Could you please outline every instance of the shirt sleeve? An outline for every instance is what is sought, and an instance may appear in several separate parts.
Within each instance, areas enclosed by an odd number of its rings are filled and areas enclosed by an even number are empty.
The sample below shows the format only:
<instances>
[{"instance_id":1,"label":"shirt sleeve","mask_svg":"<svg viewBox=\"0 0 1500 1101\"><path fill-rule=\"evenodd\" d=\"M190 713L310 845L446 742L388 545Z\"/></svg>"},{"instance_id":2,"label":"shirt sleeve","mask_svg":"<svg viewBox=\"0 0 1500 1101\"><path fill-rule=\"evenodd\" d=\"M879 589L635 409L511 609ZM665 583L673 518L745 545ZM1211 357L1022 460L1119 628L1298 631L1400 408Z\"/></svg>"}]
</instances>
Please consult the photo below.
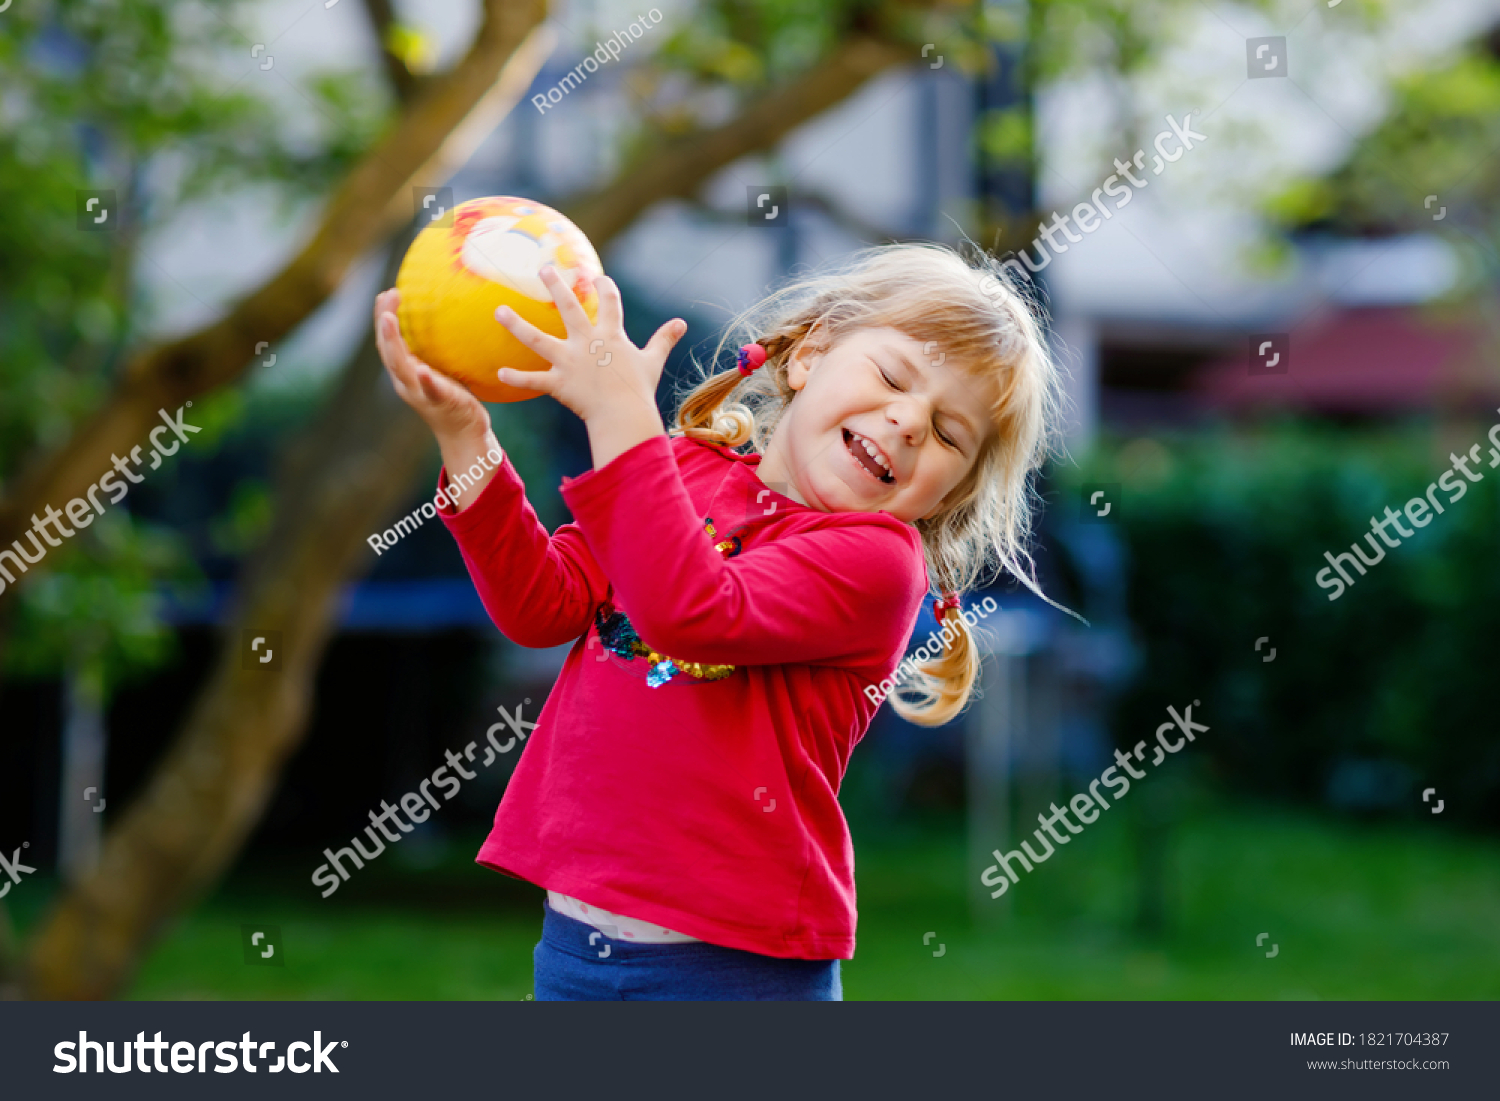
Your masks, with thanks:
<instances>
[{"instance_id":1,"label":"shirt sleeve","mask_svg":"<svg viewBox=\"0 0 1500 1101\"><path fill-rule=\"evenodd\" d=\"M575 640L588 630L596 607L606 598L610 584L576 523L564 524L550 537L525 495L524 487L507 454L478 498L456 515L451 505L438 511L455 540L486 611L500 631L516 644L533 648L551 647ZM449 483L446 468L439 472L438 486L447 494Z\"/></svg>"},{"instance_id":2,"label":"shirt sleeve","mask_svg":"<svg viewBox=\"0 0 1500 1101\"><path fill-rule=\"evenodd\" d=\"M682 660L737 665L796 663L860 666L885 662L905 645L927 586L920 537L914 528L884 513L830 513L828 523L757 545L752 537L743 552L727 560L712 544L686 490L668 437L662 435L637 444L601 469L563 481L562 492L598 564L614 585L613 601L625 611L639 635L658 651Z\"/></svg>"}]
</instances>

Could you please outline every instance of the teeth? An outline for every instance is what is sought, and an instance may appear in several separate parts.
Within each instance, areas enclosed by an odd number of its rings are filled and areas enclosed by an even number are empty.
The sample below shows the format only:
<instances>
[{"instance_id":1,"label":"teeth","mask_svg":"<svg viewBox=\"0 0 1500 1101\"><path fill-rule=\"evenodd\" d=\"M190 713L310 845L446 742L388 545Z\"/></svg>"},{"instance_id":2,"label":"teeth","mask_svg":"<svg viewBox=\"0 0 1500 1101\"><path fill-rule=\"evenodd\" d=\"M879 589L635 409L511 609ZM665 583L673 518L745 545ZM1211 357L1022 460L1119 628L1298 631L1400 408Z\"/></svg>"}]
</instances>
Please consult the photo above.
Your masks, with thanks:
<instances>
[{"instance_id":1,"label":"teeth","mask_svg":"<svg viewBox=\"0 0 1500 1101\"><path fill-rule=\"evenodd\" d=\"M865 448L868 454L882 467L889 472L891 468L889 463L874 445L869 441L858 434L851 431L851 435L853 439L862 444Z\"/></svg>"}]
</instances>

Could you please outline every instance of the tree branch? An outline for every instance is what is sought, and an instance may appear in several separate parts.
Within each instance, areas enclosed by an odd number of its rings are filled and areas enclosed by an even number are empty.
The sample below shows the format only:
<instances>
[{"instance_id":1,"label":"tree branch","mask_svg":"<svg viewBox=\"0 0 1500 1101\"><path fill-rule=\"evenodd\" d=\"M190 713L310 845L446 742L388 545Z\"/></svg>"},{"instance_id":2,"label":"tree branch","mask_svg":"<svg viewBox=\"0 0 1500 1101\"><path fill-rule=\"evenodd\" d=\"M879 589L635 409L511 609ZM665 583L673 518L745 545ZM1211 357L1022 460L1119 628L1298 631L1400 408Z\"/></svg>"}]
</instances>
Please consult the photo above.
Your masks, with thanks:
<instances>
[{"instance_id":1,"label":"tree branch","mask_svg":"<svg viewBox=\"0 0 1500 1101\"><path fill-rule=\"evenodd\" d=\"M830 193L819 189L803 189L799 187L788 187L787 202L797 210L817 209L831 221L855 237L873 242L888 243L931 240L929 235L904 235L893 232L854 213ZM701 201L694 200L691 205L697 215L706 221L728 224L744 224L744 210L729 210L712 207Z\"/></svg>"},{"instance_id":2,"label":"tree branch","mask_svg":"<svg viewBox=\"0 0 1500 1101\"><path fill-rule=\"evenodd\" d=\"M568 205L572 218L591 240L611 238L653 203L666 198L690 198L710 175L756 150L770 148L794 128L837 103L874 76L914 57L912 46L881 38L860 35L847 41L799 77L753 104L730 122L715 128L701 129L674 139L638 158L622 176L608 186L579 196Z\"/></svg>"},{"instance_id":3,"label":"tree branch","mask_svg":"<svg viewBox=\"0 0 1500 1101\"><path fill-rule=\"evenodd\" d=\"M408 187L417 179L443 180L472 152L451 139L460 133L477 145L477 127L463 125L475 113L492 116L507 97L512 103L524 94L555 38L542 25L546 0L485 0L485 18L467 55L447 73L431 81L335 191L312 238L279 273L233 305L221 319L194 333L141 352L128 361L112 394L61 448L29 465L0 502L0 547L26 532L32 514L81 494L111 467L111 456L142 443L160 408L175 410L192 397L234 381L248 366L259 341L275 343L294 329L336 290L354 261L411 215ZM0 601L15 590L9 586Z\"/></svg>"},{"instance_id":4,"label":"tree branch","mask_svg":"<svg viewBox=\"0 0 1500 1101\"><path fill-rule=\"evenodd\" d=\"M365 0L365 8L375 35L383 66L394 93L399 101L406 103L413 99L421 81L408 67L404 59L396 54L391 48L389 39L390 33L395 24L394 14L389 0Z\"/></svg>"}]
</instances>

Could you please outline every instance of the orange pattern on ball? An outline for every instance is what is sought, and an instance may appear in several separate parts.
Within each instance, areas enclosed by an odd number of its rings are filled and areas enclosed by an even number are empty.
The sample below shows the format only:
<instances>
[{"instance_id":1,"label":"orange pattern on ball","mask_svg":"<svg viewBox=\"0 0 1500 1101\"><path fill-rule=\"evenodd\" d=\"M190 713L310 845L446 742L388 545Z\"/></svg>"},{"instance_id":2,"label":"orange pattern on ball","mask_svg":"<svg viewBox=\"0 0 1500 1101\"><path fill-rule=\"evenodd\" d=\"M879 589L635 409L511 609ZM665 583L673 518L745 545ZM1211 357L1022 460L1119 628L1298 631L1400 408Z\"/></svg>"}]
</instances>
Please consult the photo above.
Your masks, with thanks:
<instances>
[{"instance_id":1,"label":"orange pattern on ball","mask_svg":"<svg viewBox=\"0 0 1500 1101\"><path fill-rule=\"evenodd\" d=\"M538 329L563 339L567 328L538 273L550 261L570 285L591 321L597 320L597 299L591 280L603 272L598 256L584 234L558 211L524 198L498 196L471 200L454 207L451 226L433 225L421 231L406 254L395 281L401 297L398 314L402 335L413 354L440 372L465 384L481 400L493 402L523 401L540 395L504 384L496 376L500 366L540 372L551 365L522 344L494 317L496 308L505 304Z\"/></svg>"}]
</instances>

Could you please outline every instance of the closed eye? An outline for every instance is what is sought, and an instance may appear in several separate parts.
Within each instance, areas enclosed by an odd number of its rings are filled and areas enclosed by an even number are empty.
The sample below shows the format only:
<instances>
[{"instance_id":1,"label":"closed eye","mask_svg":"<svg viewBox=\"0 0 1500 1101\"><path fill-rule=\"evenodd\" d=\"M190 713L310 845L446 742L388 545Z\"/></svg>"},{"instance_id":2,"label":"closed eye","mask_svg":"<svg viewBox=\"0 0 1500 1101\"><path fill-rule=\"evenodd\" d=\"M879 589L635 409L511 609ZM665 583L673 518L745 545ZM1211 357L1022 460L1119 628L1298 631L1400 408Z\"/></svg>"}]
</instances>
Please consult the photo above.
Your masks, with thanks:
<instances>
[{"instance_id":1,"label":"closed eye","mask_svg":"<svg viewBox=\"0 0 1500 1101\"><path fill-rule=\"evenodd\" d=\"M957 442L947 435L941 429L937 429L936 434L946 445L955 450L961 450ZM880 373L885 382L894 389L899 390L901 389L890 377L884 369L880 368Z\"/></svg>"}]
</instances>

